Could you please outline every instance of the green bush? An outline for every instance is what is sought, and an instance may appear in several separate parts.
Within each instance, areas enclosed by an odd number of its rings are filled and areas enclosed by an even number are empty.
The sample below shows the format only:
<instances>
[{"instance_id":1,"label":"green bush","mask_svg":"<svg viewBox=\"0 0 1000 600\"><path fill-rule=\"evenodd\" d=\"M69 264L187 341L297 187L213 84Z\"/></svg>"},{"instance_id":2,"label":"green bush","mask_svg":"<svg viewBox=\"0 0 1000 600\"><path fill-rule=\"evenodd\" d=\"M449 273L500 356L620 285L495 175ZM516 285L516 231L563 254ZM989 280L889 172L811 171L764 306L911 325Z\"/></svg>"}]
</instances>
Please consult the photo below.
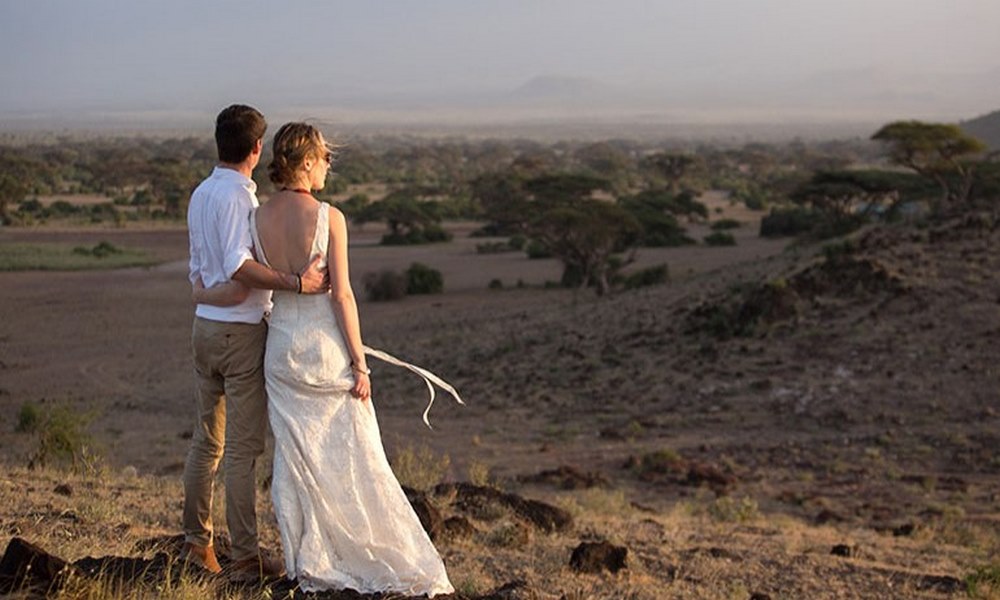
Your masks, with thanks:
<instances>
[{"instance_id":1,"label":"green bush","mask_svg":"<svg viewBox=\"0 0 1000 600\"><path fill-rule=\"evenodd\" d=\"M730 523L743 523L755 520L760 516L758 503L753 498L746 496L739 499L735 499L728 496L724 496L717 499L708 506L708 514L714 521Z\"/></svg>"},{"instance_id":2,"label":"green bush","mask_svg":"<svg viewBox=\"0 0 1000 600\"><path fill-rule=\"evenodd\" d=\"M413 262L406 272L406 293L411 294L438 294L443 292L443 277L440 271L419 263Z\"/></svg>"},{"instance_id":3,"label":"green bush","mask_svg":"<svg viewBox=\"0 0 1000 600\"><path fill-rule=\"evenodd\" d=\"M92 256L98 258L104 258L112 255L121 254L122 250L114 245L106 241L101 241L98 244L91 248L83 247L75 247L72 253L85 256Z\"/></svg>"},{"instance_id":4,"label":"green bush","mask_svg":"<svg viewBox=\"0 0 1000 600\"><path fill-rule=\"evenodd\" d=\"M407 446L398 451L391 462L392 469L397 479L402 486L425 492L429 491L442 482L450 466L450 458L447 454L437 455L427 446L422 446L418 448Z\"/></svg>"},{"instance_id":5,"label":"green bush","mask_svg":"<svg viewBox=\"0 0 1000 600\"><path fill-rule=\"evenodd\" d=\"M405 297L407 290L407 278L397 272L387 269L375 273L375 272L366 273L362 279L367 298L373 301L382 301L397 300Z\"/></svg>"},{"instance_id":6,"label":"green bush","mask_svg":"<svg viewBox=\"0 0 1000 600\"><path fill-rule=\"evenodd\" d=\"M529 259L538 259L551 258L552 254L548 248L541 242L534 240L530 240L525 247L526 254Z\"/></svg>"},{"instance_id":7,"label":"green bush","mask_svg":"<svg viewBox=\"0 0 1000 600\"><path fill-rule=\"evenodd\" d=\"M414 245L430 243L451 241L452 235L441 227L437 225L429 225L423 228L415 228L399 234L388 233L382 236L381 244L386 245Z\"/></svg>"},{"instance_id":8,"label":"green bush","mask_svg":"<svg viewBox=\"0 0 1000 600\"><path fill-rule=\"evenodd\" d=\"M21 433L31 433L36 431L43 419L43 414L37 405L30 401L23 403L19 411L17 423L15 427L15 431Z\"/></svg>"},{"instance_id":9,"label":"green bush","mask_svg":"<svg viewBox=\"0 0 1000 600\"><path fill-rule=\"evenodd\" d=\"M822 218L820 214L814 210L803 208L787 208L785 209L772 209L768 215L764 216L761 222L759 236L764 237L779 237L794 236L809 232L815 227Z\"/></svg>"},{"instance_id":10,"label":"green bush","mask_svg":"<svg viewBox=\"0 0 1000 600\"><path fill-rule=\"evenodd\" d=\"M667 263L654 266L642 269L626 276L623 282L624 288L628 290L633 289L666 283L669 279L669 272Z\"/></svg>"},{"instance_id":11,"label":"green bush","mask_svg":"<svg viewBox=\"0 0 1000 600\"><path fill-rule=\"evenodd\" d=\"M996 593L1000 593L1000 563L996 563L988 565L982 566L965 577L965 582L968 595L971 598L994 598Z\"/></svg>"},{"instance_id":12,"label":"green bush","mask_svg":"<svg viewBox=\"0 0 1000 600\"><path fill-rule=\"evenodd\" d=\"M93 418L93 414L81 414L65 406L57 406L44 411L34 404L29 402L22 405L18 417L16 431L35 434L38 443L29 460L29 468L69 464L75 469L93 458L92 449L92 438L86 430Z\"/></svg>"},{"instance_id":13,"label":"green bush","mask_svg":"<svg viewBox=\"0 0 1000 600\"><path fill-rule=\"evenodd\" d=\"M527 243L527 239L524 235L516 234L510 237L508 241L509 247L515 250L522 250Z\"/></svg>"},{"instance_id":14,"label":"green bush","mask_svg":"<svg viewBox=\"0 0 1000 600\"><path fill-rule=\"evenodd\" d=\"M736 240L731 234L720 231L716 231L702 238L707 246L736 246Z\"/></svg>"},{"instance_id":15,"label":"green bush","mask_svg":"<svg viewBox=\"0 0 1000 600\"><path fill-rule=\"evenodd\" d=\"M81 208L66 201L62 200L59 200L52 203L48 209L51 214L58 216L72 215L81 212Z\"/></svg>"},{"instance_id":16,"label":"green bush","mask_svg":"<svg viewBox=\"0 0 1000 600\"><path fill-rule=\"evenodd\" d=\"M503 284L501 280L495 278L490 281L488 285L488 289L493 290L498 290L503 289Z\"/></svg>"}]
</instances>

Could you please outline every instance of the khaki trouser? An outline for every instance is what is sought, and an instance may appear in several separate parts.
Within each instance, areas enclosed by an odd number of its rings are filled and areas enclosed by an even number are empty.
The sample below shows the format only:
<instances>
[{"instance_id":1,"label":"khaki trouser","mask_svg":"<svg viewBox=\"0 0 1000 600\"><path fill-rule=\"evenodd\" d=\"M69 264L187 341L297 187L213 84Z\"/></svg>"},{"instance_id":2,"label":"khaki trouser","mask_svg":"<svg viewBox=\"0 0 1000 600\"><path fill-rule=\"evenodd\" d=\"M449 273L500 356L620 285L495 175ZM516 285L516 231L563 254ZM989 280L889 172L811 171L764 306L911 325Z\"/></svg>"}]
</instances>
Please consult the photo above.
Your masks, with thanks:
<instances>
[{"instance_id":1,"label":"khaki trouser","mask_svg":"<svg viewBox=\"0 0 1000 600\"><path fill-rule=\"evenodd\" d=\"M211 545L213 532L211 512L214 480L220 461L224 457L224 471L226 519L232 542L232 559L237 560L258 556L258 545L255 500L255 460L264 451L267 422L267 404L263 371L263 362L267 328L266 323L251 324L218 322L196 317L191 334L196 378L196 400L197 420L184 470L185 498L183 520L186 541L202 546Z\"/></svg>"}]
</instances>

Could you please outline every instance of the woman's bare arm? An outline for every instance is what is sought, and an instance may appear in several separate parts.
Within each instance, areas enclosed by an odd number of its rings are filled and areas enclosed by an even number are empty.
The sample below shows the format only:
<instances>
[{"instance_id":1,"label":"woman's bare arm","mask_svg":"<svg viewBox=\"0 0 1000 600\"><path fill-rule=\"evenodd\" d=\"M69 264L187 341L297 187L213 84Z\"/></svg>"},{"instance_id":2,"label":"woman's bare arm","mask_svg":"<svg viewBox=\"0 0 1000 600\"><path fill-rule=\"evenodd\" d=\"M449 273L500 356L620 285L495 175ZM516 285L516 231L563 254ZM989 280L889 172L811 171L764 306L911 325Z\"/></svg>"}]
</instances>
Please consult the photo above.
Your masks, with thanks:
<instances>
[{"instance_id":1,"label":"woman's bare arm","mask_svg":"<svg viewBox=\"0 0 1000 600\"><path fill-rule=\"evenodd\" d=\"M355 374L355 385L352 391L356 397L366 400L370 395L370 382L362 342L359 318L356 300L350 283L348 263L348 247L346 221L342 213L333 207L320 206L320 210L328 209L330 226L328 260L331 288L331 300L334 312L342 331L350 353Z\"/></svg>"},{"instance_id":2,"label":"woman's bare arm","mask_svg":"<svg viewBox=\"0 0 1000 600\"><path fill-rule=\"evenodd\" d=\"M199 277L192 285L192 299L195 304L202 304L225 307L239 304L247 299L249 292L249 288L237 281L229 281L225 283L215 285L211 288L205 288L201 279Z\"/></svg>"}]
</instances>

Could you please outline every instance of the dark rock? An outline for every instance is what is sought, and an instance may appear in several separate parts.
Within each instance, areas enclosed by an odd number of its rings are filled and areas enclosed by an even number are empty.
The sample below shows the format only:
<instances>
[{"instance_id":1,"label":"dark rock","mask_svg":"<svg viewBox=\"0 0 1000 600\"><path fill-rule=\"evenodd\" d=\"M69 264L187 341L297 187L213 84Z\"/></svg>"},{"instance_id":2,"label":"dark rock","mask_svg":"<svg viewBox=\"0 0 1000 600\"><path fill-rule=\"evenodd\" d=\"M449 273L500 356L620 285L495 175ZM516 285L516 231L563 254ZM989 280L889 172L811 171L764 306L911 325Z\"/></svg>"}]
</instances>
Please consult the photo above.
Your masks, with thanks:
<instances>
[{"instance_id":1,"label":"dark rock","mask_svg":"<svg viewBox=\"0 0 1000 600\"><path fill-rule=\"evenodd\" d=\"M53 491L54 493L65 496L71 496L73 493L73 489L68 483L64 483L56 486Z\"/></svg>"},{"instance_id":2,"label":"dark rock","mask_svg":"<svg viewBox=\"0 0 1000 600\"><path fill-rule=\"evenodd\" d=\"M954 594L966 591L966 584L961 580L951 576L923 575L919 579L916 585L917 589L924 591L933 591L948 594Z\"/></svg>"},{"instance_id":3,"label":"dark rock","mask_svg":"<svg viewBox=\"0 0 1000 600\"><path fill-rule=\"evenodd\" d=\"M588 472L584 473L571 466L564 465L554 469L544 470L534 475L521 477L521 481L529 483L545 483L554 484L565 490L585 489L607 484L607 480L600 473Z\"/></svg>"},{"instance_id":4,"label":"dark rock","mask_svg":"<svg viewBox=\"0 0 1000 600\"><path fill-rule=\"evenodd\" d=\"M599 573L606 570L614 574L626 567L626 560L628 552L627 548L613 545L608 542L583 542L574 549L569 563L571 567L578 572L589 573Z\"/></svg>"},{"instance_id":5,"label":"dark rock","mask_svg":"<svg viewBox=\"0 0 1000 600\"><path fill-rule=\"evenodd\" d=\"M477 598L477 600L534 600L539 596L524 580L516 580L502 585L484 595Z\"/></svg>"},{"instance_id":6,"label":"dark rock","mask_svg":"<svg viewBox=\"0 0 1000 600\"><path fill-rule=\"evenodd\" d=\"M540 501L526 499L517 495L504 492L488 487L478 486L467 483L439 484L435 489L435 494L441 496L454 495L454 505L477 518L481 514L496 520L505 511L509 511L543 531L548 532L569 530L573 523L572 517L567 511Z\"/></svg>"},{"instance_id":7,"label":"dark rock","mask_svg":"<svg viewBox=\"0 0 1000 600\"><path fill-rule=\"evenodd\" d=\"M825 508L818 513L814 519L815 523L820 524L824 524L832 522L843 522L847 519L842 515L830 509Z\"/></svg>"},{"instance_id":8,"label":"dark rock","mask_svg":"<svg viewBox=\"0 0 1000 600\"><path fill-rule=\"evenodd\" d=\"M913 534L916 528L915 524L911 522L908 522L893 528L891 531L893 536L898 537L902 537L909 536Z\"/></svg>"},{"instance_id":9,"label":"dark rock","mask_svg":"<svg viewBox=\"0 0 1000 600\"><path fill-rule=\"evenodd\" d=\"M751 593L749 600L771 600L771 596L768 594L759 592Z\"/></svg>"},{"instance_id":10,"label":"dark rock","mask_svg":"<svg viewBox=\"0 0 1000 600\"><path fill-rule=\"evenodd\" d=\"M149 583L162 580L170 570L171 559L165 552L159 552L151 559L146 559L139 557L126 557L108 556L96 558L88 557L78 560L73 563L82 573L91 578L100 578L107 581L130 583L144 582Z\"/></svg>"},{"instance_id":11,"label":"dark rock","mask_svg":"<svg viewBox=\"0 0 1000 600\"><path fill-rule=\"evenodd\" d=\"M440 511L430 503L425 494L405 487L404 491L419 520L431 539L436 540L442 534L444 523Z\"/></svg>"},{"instance_id":12,"label":"dark rock","mask_svg":"<svg viewBox=\"0 0 1000 600\"><path fill-rule=\"evenodd\" d=\"M447 519L443 522L442 533L441 537L445 540L451 540L466 539L471 537L475 534L476 530L469 520L464 517L458 516L454 516Z\"/></svg>"},{"instance_id":13,"label":"dark rock","mask_svg":"<svg viewBox=\"0 0 1000 600\"><path fill-rule=\"evenodd\" d=\"M46 552L39 547L19 537L14 537L10 541L0 562L0 593L11 593L17 590L39 589L47 593L56 591L68 577L75 573L76 569L64 560Z\"/></svg>"},{"instance_id":14,"label":"dark rock","mask_svg":"<svg viewBox=\"0 0 1000 600\"><path fill-rule=\"evenodd\" d=\"M856 549L848 545L844 544L836 544L831 550L831 555L839 556L849 558L856 555Z\"/></svg>"},{"instance_id":15,"label":"dark rock","mask_svg":"<svg viewBox=\"0 0 1000 600\"><path fill-rule=\"evenodd\" d=\"M599 437L603 439L615 441L623 441L627 438L621 431L616 428L612 427L606 427L599 430Z\"/></svg>"},{"instance_id":16,"label":"dark rock","mask_svg":"<svg viewBox=\"0 0 1000 600\"><path fill-rule=\"evenodd\" d=\"M737 482L736 477L725 473L720 469L714 465L702 463L692 463L689 467L685 482L690 485L697 486L707 485L711 489L718 494L722 494L730 490Z\"/></svg>"}]
</instances>

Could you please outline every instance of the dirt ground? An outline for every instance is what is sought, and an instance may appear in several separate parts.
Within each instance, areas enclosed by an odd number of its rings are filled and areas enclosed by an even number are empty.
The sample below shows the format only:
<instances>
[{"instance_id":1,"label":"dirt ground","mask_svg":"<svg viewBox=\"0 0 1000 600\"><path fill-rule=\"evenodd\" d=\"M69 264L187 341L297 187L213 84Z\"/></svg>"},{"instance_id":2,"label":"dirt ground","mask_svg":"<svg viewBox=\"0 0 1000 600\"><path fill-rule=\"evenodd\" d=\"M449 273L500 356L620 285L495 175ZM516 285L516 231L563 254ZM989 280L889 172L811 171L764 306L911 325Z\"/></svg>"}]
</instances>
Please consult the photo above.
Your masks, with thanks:
<instances>
[{"instance_id":1,"label":"dirt ground","mask_svg":"<svg viewBox=\"0 0 1000 600\"><path fill-rule=\"evenodd\" d=\"M764 516L806 524L800 548L781 535L781 564L768 563L767 545L778 542L765 531L717 526L701 544L698 531L683 531L687 545L721 544L744 557L713 568L723 582L752 566L760 580L809 571L812 583L771 582L806 591L824 576L839 583L829 589L777 597L948 597L961 587L892 589L892 574L961 576L1000 552L1000 410L995 362L1000 341L1000 259L995 258L996 234L959 230L954 241L875 239L869 251L906 287L904 292L877 289L802 296L796 317L744 338L722 339L690 330L694 308L721 302L747 281L797 282L819 248L785 249L787 242L758 239L755 214L729 206L723 197L708 198L713 217L731 216L748 224L735 232L738 246L641 250L638 266L668 262L673 283L599 299L586 292L540 289L560 274L554 260L529 261L520 253L478 255L474 246L489 239L465 237L474 224L456 224L453 243L411 248L380 248L374 226L352 233L352 275L360 298L363 273L419 261L443 271L446 293L389 303L360 302L365 342L432 369L460 389L467 408L440 396L431 414L432 432L419 422L426 396L422 382L389 366L374 365L375 400L388 451L423 446L452 457L447 479L464 480L471 466L486 466L494 479L529 495L551 499L560 493L549 484L524 482L526 476L563 465L598 474L640 514L668 514L680 507L718 507L715 496L749 503ZM0 241L107 241L150 250L165 261L155 268L113 271L0 273L0 454L7 465L24 466L32 441L13 429L22 403L65 404L94 417L91 429L110 466L159 475L179 475L192 425L189 338L192 313L186 281L186 232L179 229L1 230ZM675 473L644 469L643 457L661 452L715 468L722 490L681 481ZM849 562L829 562L825 544L837 541L862 550ZM504 281L504 290L486 289L495 277ZM709 230L697 225L690 232L698 239Z\"/></svg>"}]
</instances>

